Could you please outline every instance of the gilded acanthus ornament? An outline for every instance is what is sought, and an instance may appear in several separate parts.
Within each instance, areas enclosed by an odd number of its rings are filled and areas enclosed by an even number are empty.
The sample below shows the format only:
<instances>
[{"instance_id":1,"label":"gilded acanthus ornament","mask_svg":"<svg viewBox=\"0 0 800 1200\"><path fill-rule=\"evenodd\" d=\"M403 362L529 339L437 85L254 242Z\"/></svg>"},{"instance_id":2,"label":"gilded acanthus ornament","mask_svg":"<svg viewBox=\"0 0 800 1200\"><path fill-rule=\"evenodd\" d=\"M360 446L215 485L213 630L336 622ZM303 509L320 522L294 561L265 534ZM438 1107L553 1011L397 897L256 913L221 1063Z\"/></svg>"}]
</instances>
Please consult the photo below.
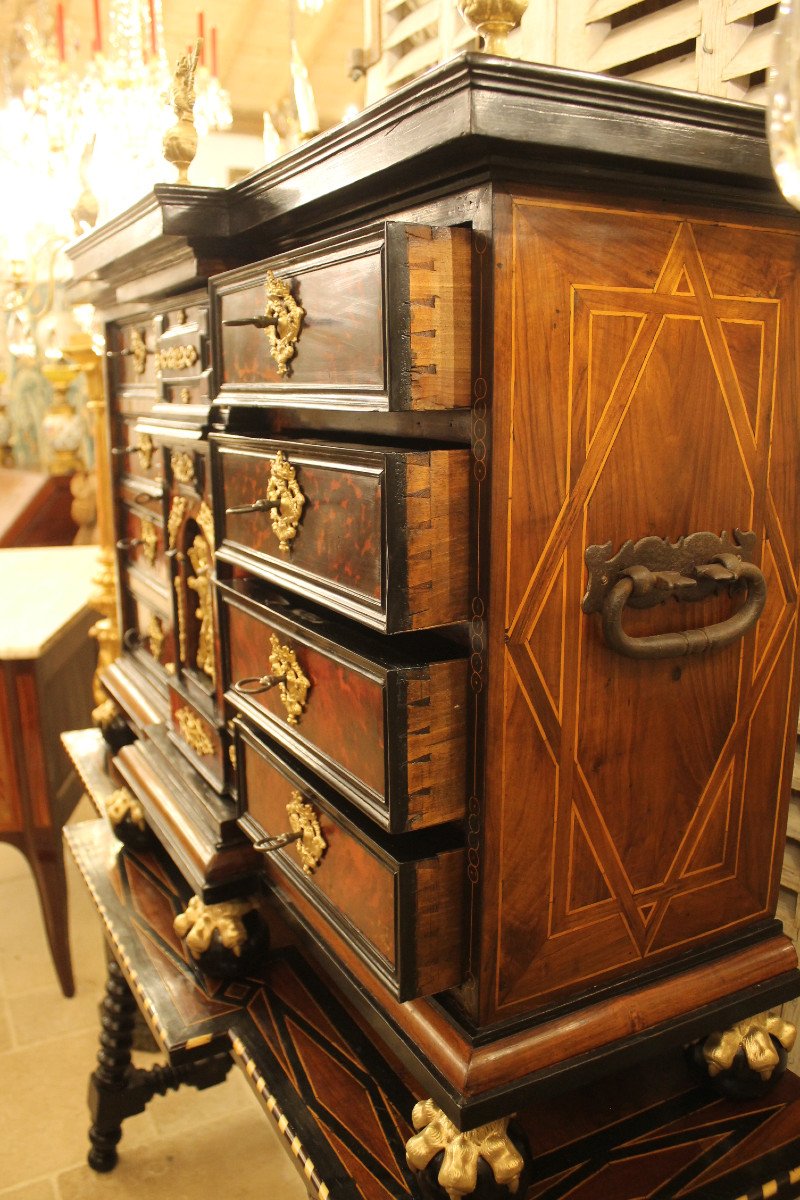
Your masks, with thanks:
<instances>
[{"instance_id":1,"label":"gilded acanthus ornament","mask_svg":"<svg viewBox=\"0 0 800 1200\"><path fill-rule=\"evenodd\" d=\"M213 555L214 541L214 528L213 515L211 510L207 503L203 500L198 510L195 519Z\"/></svg>"},{"instance_id":2,"label":"gilded acanthus ornament","mask_svg":"<svg viewBox=\"0 0 800 1200\"><path fill-rule=\"evenodd\" d=\"M280 552L286 554L296 536L305 503L305 497L296 478L296 469L279 449L272 463L266 491L266 498L268 502L275 505L271 515L272 530L278 539Z\"/></svg>"},{"instance_id":3,"label":"gilded acanthus ornament","mask_svg":"<svg viewBox=\"0 0 800 1200\"><path fill-rule=\"evenodd\" d=\"M198 756L205 757L212 755L214 751L214 745L206 729L204 722L189 707L183 707L175 711L175 719L178 725L181 737Z\"/></svg>"},{"instance_id":4,"label":"gilded acanthus ornament","mask_svg":"<svg viewBox=\"0 0 800 1200\"><path fill-rule=\"evenodd\" d=\"M152 461L155 449L155 445L151 436L146 433L139 433L137 438L136 449L142 469L148 471L152 465Z\"/></svg>"},{"instance_id":5,"label":"gilded acanthus ornament","mask_svg":"<svg viewBox=\"0 0 800 1200\"><path fill-rule=\"evenodd\" d=\"M187 586L197 594L198 604L195 614L200 623L197 641L196 664L214 683L215 679L215 651L210 549L204 537L197 535L187 553L195 574L187 577Z\"/></svg>"},{"instance_id":6,"label":"gilded acanthus ornament","mask_svg":"<svg viewBox=\"0 0 800 1200\"><path fill-rule=\"evenodd\" d=\"M301 836L295 843L303 872L307 875L313 874L320 862L327 847L327 843L321 832L318 816L312 806L304 801L300 792L293 790L290 801L286 807L292 832Z\"/></svg>"},{"instance_id":7,"label":"gilded acanthus ornament","mask_svg":"<svg viewBox=\"0 0 800 1200\"><path fill-rule=\"evenodd\" d=\"M126 818L139 829L144 832L147 828L143 809L139 803L125 786L109 794L105 800L105 808L113 829L121 824Z\"/></svg>"},{"instance_id":8,"label":"gilded acanthus ornament","mask_svg":"<svg viewBox=\"0 0 800 1200\"><path fill-rule=\"evenodd\" d=\"M158 351L156 357L156 366L158 370L182 370L190 368L196 364L199 356L196 348L192 343L163 348Z\"/></svg>"},{"instance_id":9,"label":"gilded acanthus ornament","mask_svg":"<svg viewBox=\"0 0 800 1200\"><path fill-rule=\"evenodd\" d=\"M524 1164L524 1160L508 1136L507 1129L510 1118L506 1117L493 1121L467 1132L460 1132L431 1099L416 1103L412 1113L412 1123L419 1132L412 1136L406 1144L406 1155L409 1166L415 1170L422 1171L440 1150L445 1152L438 1176L438 1182L451 1200L460 1200L474 1191L477 1184L478 1161L481 1157L491 1166L497 1184L506 1186L512 1196L517 1193Z\"/></svg>"},{"instance_id":10,"label":"gilded acanthus ornament","mask_svg":"<svg viewBox=\"0 0 800 1200\"><path fill-rule=\"evenodd\" d=\"M176 602L178 621L179 658L182 665L186 665L187 652L186 609L186 603L185 588L182 574L178 573L174 579L174 586L176 594Z\"/></svg>"},{"instance_id":11,"label":"gilded acanthus ornament","mask_svg":"<svg viewBox=\"0 0 800 1200\"><path fill-rule=\"evenodd\" d=\"M177 482L185 484L191 484L195 482L195 475L193 455L183 451L173 450L170 456L170 460L173 477Z\"/></svg>"},{"instance_id":12,"label":"gilded acanthus ornament","mask_svg":"<svg viewBox=\"0 0 800 1200\"><path fill-rule=\"evenodd\" d=\"M147 631L150 652L153 658L160 661L165 639L165 631L163 621L155 614L153 614L148 624Z\"/></svg>"},{"instance_id":13,"label":"gilded acanthus ornament","mask_svg":"<svg viewBox=\"0 0 800 1200\"><path fill-rule=\"evenodd\" d=\"M712 1033L703 1044L703 1057L712 1078L730 1069L739 1050L743 1050L750 1069L758 1074L765 1083L770 1079L780 1060L772 1041L774 1037L788 1053L793 1047L798 1033L795 1026L779 1017L767 1014L760 1014L737 1023L726 1031Z\"/></svg>"},{"instance_id":14,"label":"gilded acanthus ornament","mask_svg":"<svg viewBox=\"0 0 800 1200\"><path fill-rule=\"evenodd\" d=\"M233 901L210 905L205 905L196 894L191 899L186 909L174 919L174 928L177 935L185 940L190 951L197 957L208 950L216 931L223 947L232 951L238 958L247 939L247 932L241 918L257 907L253 901Z\"/></svg>"},{"instance_id":15,"label":"gilded acanthus ornament","mask_svg":"<svg viewBox=\"0 0 800 1200\"><path fill-rule=\"evenodd\" d=\"M175 496L172 501L167 523L168 539L169 548L172 550L176 548L178 536L188 507L189 502L187 498L183 496Z\"/></svg>"},{"instance_id":16,"label":"gilded acanthus ornament","mask_svg":"<svg viewBox=\"0 0 800 1200\"><path fill-rule=\"evenodd\" d=\"M280 697L287 713L287 723L297 725L304 711L311 683L302 670L294 652L289 646L281 645L276 635L272 634L270 639L271 651L269 660L272 677L276 679Z\"/></svg>"},{"instance_id":17,"label":"gilded acanthus ornament","mask_svg":"<svg viewBox=\"0 0 800 1200\"><path fill-rule=\"evenodd\" d=\"M155 525L150 520L142 520L141 525L141 530L142 552L148 563L152 566L155 564L158 546L158 536Z\"/></svg>"},{"instance_id":18,"label":"gilded acanthus ornament","mask_svg":"<svg viewBox=\"0 0 800 1200\"><path fill-rule=\"evenodd\" d=\"M133 360L134 370L136 374L141 375L145 374L148 351L145 339L141 332L135 327L131 329L129 344L129 352Z\"/></svg>"},{"instance_id":19,"label":"gilded acanthus ornament","mask_svg":"<svg viewBox=\"0 0 800 1200\"><path fill-rule=\"evenodd\" d=\"M266 299L265 316L271 323L264 328L270 347L270 355L275 363L279 375L286 376L289 372L289 363L295 354L305 311L292 296L290 283L275 276L273 272L268 270L265 281Z\"/></svg>"}]
</instances>

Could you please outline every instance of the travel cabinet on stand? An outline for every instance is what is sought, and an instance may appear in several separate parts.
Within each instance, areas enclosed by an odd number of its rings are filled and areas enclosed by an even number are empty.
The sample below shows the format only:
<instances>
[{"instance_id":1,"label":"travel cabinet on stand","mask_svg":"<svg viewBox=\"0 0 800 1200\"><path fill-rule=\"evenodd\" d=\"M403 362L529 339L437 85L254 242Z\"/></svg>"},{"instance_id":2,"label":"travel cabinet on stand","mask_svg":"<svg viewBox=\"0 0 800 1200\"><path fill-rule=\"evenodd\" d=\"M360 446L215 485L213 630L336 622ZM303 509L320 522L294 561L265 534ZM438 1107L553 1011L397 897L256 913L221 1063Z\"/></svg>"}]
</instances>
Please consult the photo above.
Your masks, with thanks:
<instances>
[{"instance_id":1,"label":"travel cabinet on stand","mask_svg":"<svg viewBox=\"0 0 800 1200\"><path fill-rule=\"evenodd\" d=\"M761 112L743 105L470 55L453 61L225 192L166 186L71 249L79 286L106 311L123 654L103 676L117 708L104 769L73 739L72 754L134 855L138 844L178 873L190 901L174 926L195 973L269 979L268 918L279 913L307 960L420 1093L406 1187L472 1193L471 1161L506 1195L537 1170L508 1116L609 1073L694 1047L696 1061L741 1094L780 1070L794 1035L788 1023L760 1015L800 993L796 951L774 918L797 724L797 595L800 564L800 223L771 182Z\"/></svg>"}]
</instances>

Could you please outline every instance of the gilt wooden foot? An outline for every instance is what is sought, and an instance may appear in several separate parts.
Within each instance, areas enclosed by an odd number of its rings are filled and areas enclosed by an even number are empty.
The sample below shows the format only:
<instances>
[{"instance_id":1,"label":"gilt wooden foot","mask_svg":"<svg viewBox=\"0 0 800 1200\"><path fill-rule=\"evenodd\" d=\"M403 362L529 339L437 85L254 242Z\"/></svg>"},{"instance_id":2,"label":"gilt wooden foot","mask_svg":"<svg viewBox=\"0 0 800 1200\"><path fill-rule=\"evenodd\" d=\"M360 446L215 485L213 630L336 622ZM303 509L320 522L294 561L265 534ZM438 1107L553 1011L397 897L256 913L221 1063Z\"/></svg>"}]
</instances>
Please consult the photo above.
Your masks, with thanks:
<instances>
[{"instance_id":1,"label":"gilt wooden foot","mask_svg":"<svg viewBox=\"0 0 800 1200\"><path fill-rule=\"evenodd\" d=\"M723 1096L736 1099L750 1099L766 1093L786 1070L788 1054L795 1042L797 1031L793 1025L779 1017L766 1014L760 1014L739 1022L727 1030L714 1032L691 1048L693 1061Z\"/></svg>"},{"instance_id":2,"label":"gilt wooden foot","mask_svg":"<svg viewBox=\"0 0 800 1200\"><path fill-rule=\"evenodd\" d=\"M134 850L144 851L153 845L154 837L146 822L143 808L128 789L123 786L114 791L105 798L106 813L116 836L123 844Z\"/></svg>"},{"instance_id":3,"label":"gilt wooden foot","mask_svg":"<svg viewBox=\"0 0 800 1200\"><path fill-rule=\"evenodd\" d=\"M415 1171L423 1195L430 1200L461 1200L465 1196L476 1200L507 1200L511 1196L525 1197L530 1179L531 1152L523 1131L506 1117L461 1133L431 1099L416 1103L411 1120L417 1132L406 1143L406 1155L409 1166Z\"/></svg>"},{"instance_id":4,"label":"gilt wooden foot","mask_svg":"<svg viewBox=\"0 0 800 1200\"><path fill-rule=\"evenodd\" d=\"M266 925L258 910L256 900L248 899L208 905L203 903L198 896L193 896L184 912L175 917L174 930L185 942L187 951L203 972L214 977L236 979L263 968L269 948L269 937Z\"/></svg>"}]
</instances>

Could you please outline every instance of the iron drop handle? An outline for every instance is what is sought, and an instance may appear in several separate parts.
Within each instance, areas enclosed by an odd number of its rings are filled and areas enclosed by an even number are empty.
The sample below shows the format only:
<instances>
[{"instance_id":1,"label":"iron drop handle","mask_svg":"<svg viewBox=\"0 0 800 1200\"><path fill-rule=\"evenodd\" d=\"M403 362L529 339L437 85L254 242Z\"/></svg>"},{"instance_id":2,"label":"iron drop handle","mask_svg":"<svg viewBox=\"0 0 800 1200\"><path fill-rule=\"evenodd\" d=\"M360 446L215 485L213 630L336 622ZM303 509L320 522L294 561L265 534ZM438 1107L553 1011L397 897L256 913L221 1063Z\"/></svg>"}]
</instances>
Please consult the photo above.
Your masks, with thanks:
<instances>
[{"instance_id":1,"label":"iron drop handle","mask_svg":"<svg viewBox=\"0 0 800 1200\"><path fill-rule=\"evenodd\" d=\"M247 677L232 683L231 687L233 691L239 695L246 696L258 695L269 690L283 680L283 676L273 675Z\"/></svg>"},{"instance_id":2,"label":"iron drop handle","mask_svg":"<svg viewBox=\"0 0 800 1200\"><path fill-rule=\"evenodd\" d=\"M269 500L264 498L260 498L247 505L229 507L225 509L226 515L244 514L258 512L272 511L280 508L281 499Z\"/></svg>"},{"instance_id":3,"label":"iron drop handle","mask_svg":"<svg viewBox=\"0 0 800 1200\"><path fill-rule=\"evenodd\" d=\"M655 573L644 567L635 565L628 568L609 591L602 605L602 622L605 639L609 647L625 657L642 660L692 656L724 648L746 635L754 626L763 611L766 598L766 580L758 567L734 555L722 554L716 561L695 568L695 579L674 572ZM744 582L747 586L747 597L741 609L724 621L695 629L636 637L629 636L622 627L622 617L626 605L633 596L645 596L654 589L685 594L696 590L699 579L717 584Z\"/></svg>"},{"instance_id":4,"label":"iron drop handle","mask_svg":"<svg viewBox=\"0 0 800 1200\"><path fill-rule=\"evenodd\" d=\"M126 537L116 541L116 548L121 551L126 551L145 544L144 538Z\"/></svg>"},{"instance_id":5,"label":"iron drop handle","mask_svg":"<svg viewBox=\"0 0 800 1200\"><path fill-rule=\"evenodd\" d=\"M253 326L260 329L264 329L277 324L278 317L258 314L248 317L223 319L222 325L228 327L232 327Z\"/></svg>"},{"instance_id":6,"label":"iron drop handle","mask_svg":"<svg viewBox=\"0 0 800 1200\"><path fill-rule=\"evenodd\" d=\"M278 836L270 838L265 838L253 843L253 849L263 853L272 853L293 842L301 840L304 837L302 828L296 831L288 832Z\"/></svg>"}]
</instances>

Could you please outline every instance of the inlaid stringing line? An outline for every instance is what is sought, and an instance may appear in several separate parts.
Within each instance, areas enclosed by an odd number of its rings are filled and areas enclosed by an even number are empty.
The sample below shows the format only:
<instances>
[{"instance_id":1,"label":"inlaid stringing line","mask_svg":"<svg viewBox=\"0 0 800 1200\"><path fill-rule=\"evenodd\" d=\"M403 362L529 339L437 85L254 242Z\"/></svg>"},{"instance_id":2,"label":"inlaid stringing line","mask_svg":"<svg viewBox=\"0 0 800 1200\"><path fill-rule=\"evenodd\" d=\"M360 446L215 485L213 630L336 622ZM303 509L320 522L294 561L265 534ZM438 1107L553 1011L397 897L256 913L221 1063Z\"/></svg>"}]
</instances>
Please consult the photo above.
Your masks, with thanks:
<instances>
[{"instance_id":1,"label":"inlaid stringing line","mask_svg":"<svg viewBox=\"0 0 800 1200\"><path fill-rule=\"evenodd\" d=\"M239 1037L234 1037L232 1043L233 1053L240 1061L259 1098L276 1125L279 1132L288 1144L291 1152L302 1166L302 1171L310 1188L319 1200L329 1200L330 1194L329 1188L319 1176L314 1163L305 1150L299 1138L292 1129L286 1116L281 1110L276 1099L269 1090L266 1080L258 1071L255 1061L250 1057L244 1044Z\"/></svg>"}]
</instances>

